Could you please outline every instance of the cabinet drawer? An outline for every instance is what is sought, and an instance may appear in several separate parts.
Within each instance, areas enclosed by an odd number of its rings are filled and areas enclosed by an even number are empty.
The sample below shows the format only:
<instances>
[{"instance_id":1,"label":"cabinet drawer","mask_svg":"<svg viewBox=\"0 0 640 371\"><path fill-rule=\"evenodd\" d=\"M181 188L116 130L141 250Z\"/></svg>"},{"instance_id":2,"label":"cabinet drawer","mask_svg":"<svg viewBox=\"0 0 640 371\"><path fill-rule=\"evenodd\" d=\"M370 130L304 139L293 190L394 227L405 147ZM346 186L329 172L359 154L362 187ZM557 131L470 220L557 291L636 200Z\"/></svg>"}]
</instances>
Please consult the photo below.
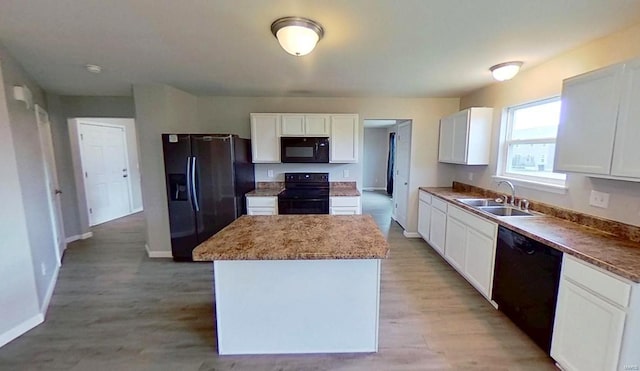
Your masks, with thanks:
<instances>
[{"instance_id":1,"label":"cabinet drawer","mask_svg":"<svg viewBox=\"0 0 640 371\"><path fill-rule=\"evenodd\" d=\"M493 239L495 237L497 230L497 224L486 220L480 217L474 215L459 208L454 206L450 206L448 210L448 215L457 219L461 221L468 226L489 237Z\"/></svg>"},{"instance_id":2,"label":"cabinet drawer","mask_svg":"<svg viewBox=\"0 0 640 371\"><path fill-rule=\"evenodd\" d=\"M359 197L331 197L330 200L330 206L333 207L358 207L359 205Z\"/></svg>"},{"instance_id":3,"label":"cabinet drawer","mask_svg":"<svg viewBox=\"0 0 640 371\"><path fill-rule=\"evenodd\" d=\"M436 197L432 197L432 201L431 202L432 206L446 213L447 211L447 206L448 206L447 202L440 199Z\"/></svg>"},{"instance_id":4,"label":"cabinet drawer","mask_svg":"<svg viewBox=\"0 0 640 371\"><path fill-rule=\"evenodd\" d=\"M630 285L608 274L602 272L566 254L564 256L563 275L568 278L587 289L623 307L627 307L629 302L630 292L631 288Z\"/></svg>"},{"instance_id":5,"label":"cabinet drawer","mask_svg":"<svg viewBox=\"0 0 640 371\"><path fill-rule=\"evenodd\" d=\"M432 198L431 194L428 193L424 191L420 190L419 193L419 200L428 203L426 204L431 204L431 200Z\"/></svg>"},{"instance_id":6,"label":"cabinet drawer","mask_svg":"<svg viewBox=\"0 0 640 371\"><path fill-rule=\"evenodd\" d=\"M247 197L247 207L275 207L277 204L277 197Z\"/></svg>"}]
</instances>

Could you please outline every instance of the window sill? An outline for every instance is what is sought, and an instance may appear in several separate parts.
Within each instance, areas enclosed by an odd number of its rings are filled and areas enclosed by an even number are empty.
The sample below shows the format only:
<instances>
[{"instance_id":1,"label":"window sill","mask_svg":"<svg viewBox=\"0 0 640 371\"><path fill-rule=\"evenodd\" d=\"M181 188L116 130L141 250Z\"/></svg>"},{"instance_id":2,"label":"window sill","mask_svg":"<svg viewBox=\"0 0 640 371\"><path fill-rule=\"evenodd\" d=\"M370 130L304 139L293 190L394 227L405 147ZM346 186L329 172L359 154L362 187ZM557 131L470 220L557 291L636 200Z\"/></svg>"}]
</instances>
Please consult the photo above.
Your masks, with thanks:
<instances>
[{"instance_id":1,"label":"window sill","mask_svg":"<svg viewBox=\"0 0 640 371\"><path fill-rule=\"evenodd\" d=\"M561 185L545 183L518 178L510 177L500 175L496 175L491 178L497 181L502 180L506 180L510 181L515 185L520 187L532 189L540 191L558 194L565 194L569 191L566 185Z\"/></svg>"}]
</instances>

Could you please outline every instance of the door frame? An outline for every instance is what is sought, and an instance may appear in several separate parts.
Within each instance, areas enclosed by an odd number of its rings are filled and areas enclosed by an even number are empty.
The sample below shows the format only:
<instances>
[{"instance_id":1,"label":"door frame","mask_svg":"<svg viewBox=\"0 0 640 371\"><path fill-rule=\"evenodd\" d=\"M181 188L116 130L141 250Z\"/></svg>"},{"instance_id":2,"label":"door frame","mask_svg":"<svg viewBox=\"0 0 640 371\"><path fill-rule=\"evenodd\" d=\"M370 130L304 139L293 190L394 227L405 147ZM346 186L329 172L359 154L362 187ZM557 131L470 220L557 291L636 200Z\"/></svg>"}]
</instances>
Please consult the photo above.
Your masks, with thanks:
<instances>
[{"instance_id":1,"label":"door frame","mask_svg":"<svg viewBox=\"0 0 640 371\"><path fill-rule=\"evenodd\" d=\"M62 193L57 174L57 168L50 122L48 113L40 105L34 104L34 111L36 118L40 146L44 169L48 203L54 242L55 252L58 266L62 265L62 258L67 246L62 213L60 195ZM50 151L45 150L43 139L49 142ZM49 162L53 168L48 168Z\"/></svg>"},{"instance_id":2,"label":"door frame","mask_svg":"<svg viewBox=\"0 0 640 371\"><path fill-rule=\"evenodd\" d=\"M396 149L394 154L395 156L394 161L396 173L394 177L393 207L392 214L393 217L404 230L403 234L407 237L407 232L406 230L409 218L408 219L409 211L409 198L410 190L409 190L411 174L411 155L412 133L413 129L412 125L413 121L409 119L410 120L397 120L398 122L396 127L395 146ZM407 160L408 162L406 182L407 182L407 191L405 195L405 205L404 226L398 222L398 215L396 215L396 209L395 204L397 200L399 187L398 186L398 176L397 178L398 164L397 157L399 152L398 143L398 139L400 132L400 127L409 126L409 136L406 142L408 143L408 156Z\"/></svg>"},{"instance_id":3,"label":"door frame","mask_svg":"<svg viewBox=\"0 0 640 371\"><path fill-rule=\"evenodd\" d=\"M123 146L126 166L129 168L129 149L127 143L128 134L126 126L117 124L101 122L83 118L77 118L75 119L77 127L76 131L79 150L79 162L81 173L79 177L82 181L82 186L84 190L86 213L89 223L89 227L91 227L98 224L92 224L88 195L89 195L87 183L84 176L81 175L85 173L85 158L81 129L82 125L109 127L122 129L123 133ZM127 171L128 175L126 180L127 184L127 192L129 210L127 216L134 212L132 194L133 192L130 173L132 171Z\"/></svg>"}]
</instances>

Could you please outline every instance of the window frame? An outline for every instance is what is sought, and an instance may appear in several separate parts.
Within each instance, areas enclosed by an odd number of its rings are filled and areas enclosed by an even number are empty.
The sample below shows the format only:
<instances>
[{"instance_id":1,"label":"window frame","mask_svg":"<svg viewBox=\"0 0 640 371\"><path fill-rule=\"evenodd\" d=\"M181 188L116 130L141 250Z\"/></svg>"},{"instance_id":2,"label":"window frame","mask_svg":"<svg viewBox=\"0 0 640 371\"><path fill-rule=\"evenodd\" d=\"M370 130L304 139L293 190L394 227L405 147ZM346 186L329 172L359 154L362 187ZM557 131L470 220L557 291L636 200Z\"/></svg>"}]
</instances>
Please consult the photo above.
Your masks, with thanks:
<instances>
[{"instance_id":1,"label":"window frame","mask_svg":"<svg viewBox=\"0 0 640 371\"><path fill-rule=\"evenodd\" d=\"M513 172L508 172L508 164L509 146L515 144L555 144L558 136L552 137L529 139L511 139L513 130L513 120L515 112L520 109L537 106L554 102L561 101L561 97L557 95L550 97L536 100L525 103L512 105L505 108L503 112L501 143L499 154L499 161L497 169L496 179L506 179L514 181L523 186L547 191L564 193L566 190L566 174L558 173L559 177L551 177L531 175Z\"/></svg>"}]
</instances>

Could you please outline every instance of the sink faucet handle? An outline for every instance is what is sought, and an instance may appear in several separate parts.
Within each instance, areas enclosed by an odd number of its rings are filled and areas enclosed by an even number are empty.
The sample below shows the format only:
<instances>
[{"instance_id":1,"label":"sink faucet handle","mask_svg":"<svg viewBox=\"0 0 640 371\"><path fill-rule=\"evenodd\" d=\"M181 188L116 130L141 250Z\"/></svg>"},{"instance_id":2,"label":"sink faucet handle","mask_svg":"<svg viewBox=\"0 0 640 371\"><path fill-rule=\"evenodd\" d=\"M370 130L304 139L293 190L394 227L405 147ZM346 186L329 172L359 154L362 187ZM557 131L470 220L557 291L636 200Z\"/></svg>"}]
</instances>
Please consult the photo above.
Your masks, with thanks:
<instances>
[{"instance_id":1,"label":"sink faucet handle","mask_svg":"<svg viewBox=\"0 0 640 371\"><path fill-rule=\"evenodd\" d=\"M519 202L519 208L523 210L528 211L529 205L529 201L525 199L520 199Z\"/></svg>"}]
</instances>

